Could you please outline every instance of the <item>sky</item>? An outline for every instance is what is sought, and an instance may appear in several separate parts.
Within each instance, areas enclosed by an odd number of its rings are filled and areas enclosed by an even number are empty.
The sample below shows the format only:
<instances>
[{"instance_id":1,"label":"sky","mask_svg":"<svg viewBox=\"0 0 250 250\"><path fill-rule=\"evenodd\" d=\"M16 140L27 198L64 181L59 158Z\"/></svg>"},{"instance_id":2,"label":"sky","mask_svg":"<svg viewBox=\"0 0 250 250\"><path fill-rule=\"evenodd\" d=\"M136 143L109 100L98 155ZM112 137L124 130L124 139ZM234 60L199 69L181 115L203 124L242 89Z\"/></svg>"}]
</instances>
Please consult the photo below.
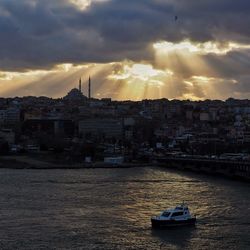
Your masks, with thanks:
<instances>
[{"instance_id":1,"label":"sky","mask_svg":"<svg viewBox=\"0 0 250 250\"><path fill-rule=\"evenodd\" d=\"M244 0L113 0L0 0L0 97L29 96L36 96L63 97L73 88L78 86L78 81L81 76L83 84L83 93L87 95L87 82L90 75L92 80L93 96L97 98L110 97L117 100L135 100L165 98L172 99L189 99L193 100L237 98L241 99L250 98L250 1Z\"/></svg>"}]
</instances>

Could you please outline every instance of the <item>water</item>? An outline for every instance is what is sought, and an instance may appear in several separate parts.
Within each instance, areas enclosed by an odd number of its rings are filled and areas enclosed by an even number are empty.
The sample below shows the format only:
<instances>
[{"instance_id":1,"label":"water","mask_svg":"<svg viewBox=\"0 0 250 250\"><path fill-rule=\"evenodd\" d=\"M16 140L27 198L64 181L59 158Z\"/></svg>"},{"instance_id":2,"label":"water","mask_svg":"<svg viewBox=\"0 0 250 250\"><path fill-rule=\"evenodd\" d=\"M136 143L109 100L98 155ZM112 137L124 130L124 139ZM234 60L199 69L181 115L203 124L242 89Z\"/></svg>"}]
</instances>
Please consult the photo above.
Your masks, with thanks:
<instances>
[{"instance_id":1,"label":"water","mask_svg":"<svg viewBox=\"0 0 250 250\"><path fill-rule=\"evenodd\" d=\"M166 169L158 168L132 168L128 169L43 170L12 170L4 169L0 170L0 249L250 249L250 184L186 173L172 172ZM183 200L188 201L191 211L197 214L198 220L196 227L180 228L168 230L151 230L150 217L165 208L171 207Z\"/></svg>"}]
</instances>

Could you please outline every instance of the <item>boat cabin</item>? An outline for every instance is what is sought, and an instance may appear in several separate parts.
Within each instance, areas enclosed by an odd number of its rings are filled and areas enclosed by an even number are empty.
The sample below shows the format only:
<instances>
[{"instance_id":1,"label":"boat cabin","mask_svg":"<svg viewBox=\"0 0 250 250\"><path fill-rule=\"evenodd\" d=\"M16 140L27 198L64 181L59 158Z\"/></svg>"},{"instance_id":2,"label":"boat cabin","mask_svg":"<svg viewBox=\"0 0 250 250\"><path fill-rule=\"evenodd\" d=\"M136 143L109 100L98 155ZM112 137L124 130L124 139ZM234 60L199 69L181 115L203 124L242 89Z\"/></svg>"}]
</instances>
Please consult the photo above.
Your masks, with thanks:
<instances>
[{"instance_id":1,"label":"boat cabin","mask_svg":"<svg viewBox=\"0 0 250 250\"><path fill-rule=\"evenodd\" d=\"M186 217L190 216L189 210L187 206L185 205L178 205L180 206L176 206L174 209L170 209L163 211L161 215L159 216L171 219L177 218L177 219L179 218Z\"/></svg>"}]
</instances>

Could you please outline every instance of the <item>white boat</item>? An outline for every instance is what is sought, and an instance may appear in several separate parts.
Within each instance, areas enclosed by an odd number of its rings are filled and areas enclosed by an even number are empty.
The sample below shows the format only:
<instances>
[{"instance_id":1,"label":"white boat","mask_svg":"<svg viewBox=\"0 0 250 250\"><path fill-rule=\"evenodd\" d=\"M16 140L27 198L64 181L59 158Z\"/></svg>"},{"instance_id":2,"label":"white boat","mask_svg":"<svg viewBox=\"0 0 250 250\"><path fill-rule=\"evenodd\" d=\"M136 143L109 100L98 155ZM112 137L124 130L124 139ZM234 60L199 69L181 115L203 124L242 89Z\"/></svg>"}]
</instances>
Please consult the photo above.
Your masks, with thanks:
<instances>
[{"instance_id":1,"label":"white boat","mask_svg":"<svg viewBox=\"0 0 250 250\"><path fill-rule=\"evenodd\" d=\"M152 227L155 228L161 228L173 226L179 226L190 225L194 225L196 222L196 216L192 216L189 211L188 207L184 202L180 205L179 205L172 209L168 209L164 211L158 216L153 216L151 219Z\"/></svg>"}]
</instances>

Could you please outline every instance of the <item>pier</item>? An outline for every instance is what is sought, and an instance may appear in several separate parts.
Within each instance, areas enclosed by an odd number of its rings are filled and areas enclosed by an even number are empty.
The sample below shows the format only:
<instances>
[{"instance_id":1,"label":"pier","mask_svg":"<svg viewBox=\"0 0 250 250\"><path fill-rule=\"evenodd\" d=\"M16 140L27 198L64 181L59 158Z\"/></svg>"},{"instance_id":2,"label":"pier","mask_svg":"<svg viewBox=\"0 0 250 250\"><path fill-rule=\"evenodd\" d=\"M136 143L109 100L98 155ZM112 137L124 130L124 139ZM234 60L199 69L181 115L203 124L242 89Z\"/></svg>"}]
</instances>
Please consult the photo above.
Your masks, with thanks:
<instances>
[{"instance_id":1,"label":"pier","mask_svg":"<svg viewBox=\"0 0 250 250\"><path fill-rule=\"evenodd\" d=\"M188 157L189 158L181 157L157 157L153 159L161 166L181 170L187 170L192 171L214 175L219 175L232 178L248 181L250 181L250 162L248 161L221 160L219 159L199 159Z\"/></svg>"}]
</instances>

